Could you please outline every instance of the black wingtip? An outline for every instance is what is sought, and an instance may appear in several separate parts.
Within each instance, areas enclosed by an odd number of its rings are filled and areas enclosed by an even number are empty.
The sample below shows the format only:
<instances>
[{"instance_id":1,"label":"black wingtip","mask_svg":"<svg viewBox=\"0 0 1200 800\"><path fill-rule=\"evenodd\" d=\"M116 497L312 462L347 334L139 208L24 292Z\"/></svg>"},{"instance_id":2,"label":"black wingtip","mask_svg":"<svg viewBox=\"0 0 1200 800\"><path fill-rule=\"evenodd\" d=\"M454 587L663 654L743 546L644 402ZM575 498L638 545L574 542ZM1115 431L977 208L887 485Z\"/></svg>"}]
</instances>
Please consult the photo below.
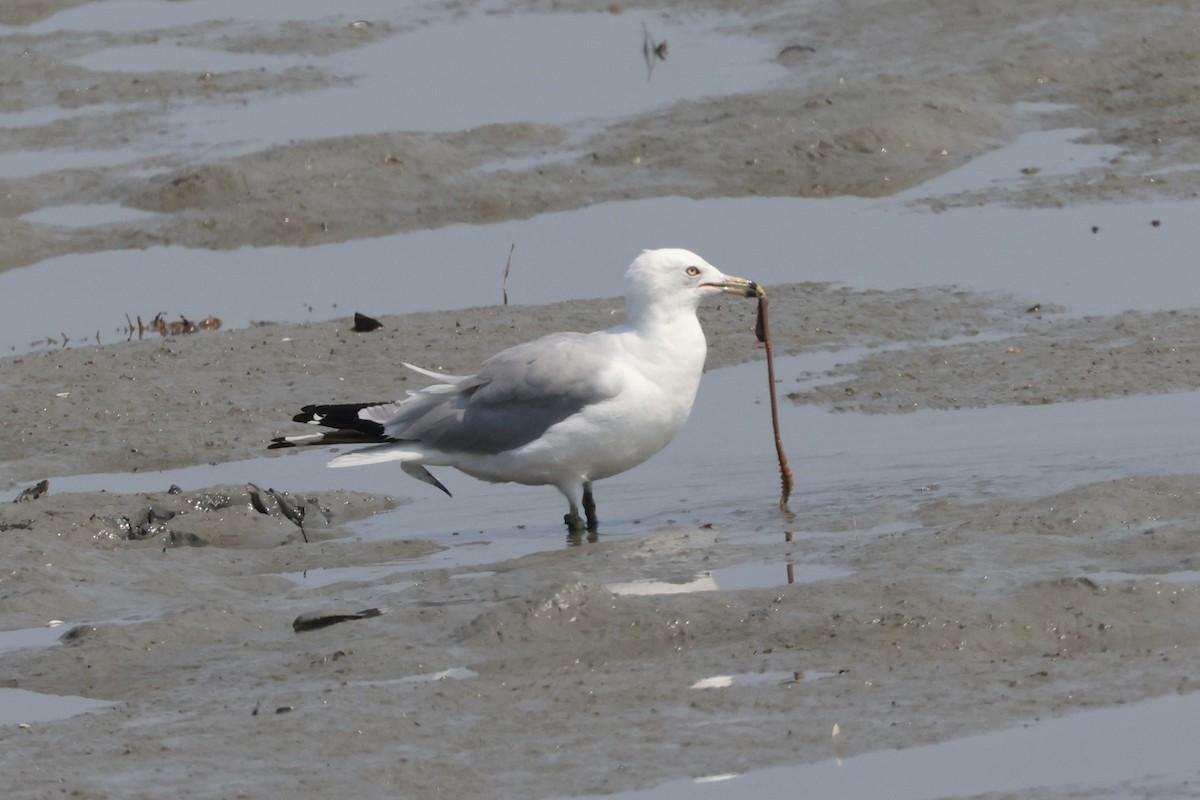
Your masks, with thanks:
<instances>
[{"instance_id":1,"label":"black wingtip","mask_svg":"<svg viewBox=\"0 0 1200 800\"><path fill-rule=\"evenodd\" d=\"M353 430L385 442L383 425L371 419L364 418L361 414L362 410L390 404L386 402L371 402L369 403L334 404L312 404L303 406L300 412L292 418L294 422L320 426L335 429Z\"/></svg>"}]
</instances>

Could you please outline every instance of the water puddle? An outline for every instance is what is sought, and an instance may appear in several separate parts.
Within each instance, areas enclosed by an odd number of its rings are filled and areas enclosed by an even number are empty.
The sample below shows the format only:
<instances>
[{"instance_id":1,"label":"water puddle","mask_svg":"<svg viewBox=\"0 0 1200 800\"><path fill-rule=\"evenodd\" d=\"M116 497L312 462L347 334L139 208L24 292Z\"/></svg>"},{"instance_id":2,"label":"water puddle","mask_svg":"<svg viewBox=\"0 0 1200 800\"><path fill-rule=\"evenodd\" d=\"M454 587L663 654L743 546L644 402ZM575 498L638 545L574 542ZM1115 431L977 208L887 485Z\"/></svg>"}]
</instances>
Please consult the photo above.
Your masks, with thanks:
<instances>
[{"instance_id":1,"label":"water puddle","mask_svg":"<svg viewBox=\"0 0 1200 800\"><path fill-rule=\"evenodd\" d=\"M345 583L379 582L413 567L394 564L375 564L340 567L319 567L303 571L275 573L277 577L287 578L297 584L297 588L313 590ZM414 582L389 582L389 591L399 591L415 584Z\"/></svg>"},{"instance_id":2,"label":"water puddle","mask_svg":"<svg viewBox=\"0 0 1200 800\"><path fill-rule=\"evenodd\" d=\"M740 673L713 676L696 681L688 688L695 689L710 689L767 685L789 686L803 682L810 682L837 674L837 672L809 670L792 671L772 671L756 673Z\"/></svg>"},{"instance_id":3,"label":"water puddle","mask_svg":"<svg viewBox=\"0 0 1200 800\"><path fill-rule=\"evenodd\" d=\"M557 150L513 157L485 163L476 168L478 173L509 172L522 172L575 161L586 154L582 151L559 150Z\"/></svg>"},{"instance_id":4,"label":"water puddle","mask_svg":"<svg viewBox=\"0 0 1200 800\"><path fill-rule=\"evenodd\" d=\"M0 113L0 129L15 129L45 125L57 121L104 114L116 114L124 108L118 103L98 103L74 108L66 108L56 105L34 107L26 110ZM0 174L12 177L6 169L0 167ZM36 174L39 170L27 173L19 169L17 174Z\"/></svg>"},{"instance_id":5,"label":"water puddle","mask_svg":"<svg viewBox=\"0 0 1200 800\"><path fill-rule=\"evenodd\" d=\"M61 620L53 620L48 625L31 628L0 631L0 653L12 650L44 648L57 645L62 634L68 629Z\"/></svg>"},{"instance_id":6,"label":"water puddle","mask_svg":"<svg viewBox=\"0 0 1200 800\"><path fill-rule=\"evenodd\" d=\"M409 675L393 679L383 680L355 681L349 682L348 685L357 686L391 686L421 684L440 682L450 680L466 680L478 677L478 673L468 668L462 667L455 667L434 672Z\"/></svg>"},{"instance_id":7,"label":"water puddle","mask_svg":"<svg viewBox=\"0 0 1200 800\"><path fill-rule=\"evenodd\" d=\"M1200 444L1179 439L1178 430L1186 430L1200 405L1200 392L1178 392L1034 406L995 406L987 408L872 415L830 413L819 407L781 403L783 437L796 481L793 497L818 506L842 510L850 521L858 505L887 498L914 509L929 498L928 487L938 487L936 496L978 499L981 493L1036 497L1088 483L1141 474L1189 473L1200 460ZM689 504L693 518L704 516L709 508L736 507L738 498L760 497L777 482L763 364L750 363L706 373L685 432L655 462L658 469L668 469L680 494L711 497L714 485L722 488L712 504L700 499ZM785 388L809 363L802 358L777 360L777 377ZM712 461L713 452L724 454L716 473ZM622 492L638 493L636 485Z\"/></svg>"},{"instance_id":8,"label":"water puddle","mask_svg":"<svg viewBox=\"0 0 1200 800\"><path fill-rule=\"evenodd\" d=\"M132 145L98 150L70 148L20 149L0 151L0 177L12 179L29 177L51 171L111 167L142 160L147 154Z\"/></svg>"},{"instance_id":9,"label":"water puddle","mask_svg":"<svg viewBox=\"0 0 1200 800\"><path fill-rule=\"evenodd\" d=\"M398 679L397 683L421 683L434 682L448 680L460 680L478 677L479 674L467 668L458 667L460 668L451 668L431 673L427 673L408 676Z\"/></svg>"},{"instance_id":10,"label":"water puddle","mask_svg":"<svg viewBox=\"0 0 1200 800\"><path fill-rule=\"evenodd\" d=\"M977 796L993 793L1017 793L1044 787L1069 786L1082 797L1089 787L1112 787L1121 782L1146 778L1195 780L1195 743L1200 733L1200 692L1188 695L1163 697L1123 706L1026 723L1016 727L919 747L871 752L842 760L831 759L811 764L770 768L745 773L669 782L647 790L604 795L611 800L739 800L747 796L770 797L793 796L800 786L807 797L834 797L844 800L887 798L891 800L929 800L950 796Z\"/></svg>"},{"instance_id":11,"label":"water puddle","mask_svg":"<svg viewBox=\"0 0 1200 800\"><path fill-rule=\"evenodd\" d=\"M1057 129L1023 134L1007 145L977 157L961 167L925 182L918 186L896 195L897 199L909 200L945 196L967 191L977 191L1006 186L1014 186L1033 177L1066 176L1102 166L1120 154L1121 149L1114 145L1100 145L1080 143L1091 131L1084 129Z\"/></svg>"},{"instance_id":12,"label":"water puddle","mask_svg":"<svg viewBox=\"0 0 1200 800\"><path fill-rule=\"evenodd\" d=\"M78 696L51 695L13 688L0 688L0 725L22 725L66 719L82 713L101 710L117 704L110 701L97 700Z\"/></svg>"},{"instance_id":13,"label":"water puddle","mask_svg":"<svg viewBox=\"0 0 1200 800\"><path fill-rule=\"evenodd\" d=\"M1164 573L1144 573L1106 572L1090 573L1086 576L1098 585L1113 583L1143 582L1147 581L1159 584L1200 584L1200 570L1181 571Z\"/></svg>"},{"instance_id":14,"label":"water puddle","mask_svg":"<svg viewBox=\"0 0 1200 800\"><path fill-rule=\"evenodd\" d=\"M477 566L484 566L538 552L559 549L565 545L562 537L539 537L539 541L499 535L495 537L470 543L452 545L423 557L387 563L314 568L303 571L275 573L276 577L283 577L295 583L297 590L309 591L344 584L386 584L389 592L399 592L418 583L411 580L394 580L395 577L418 571L437 569L457 570ZM483 570L450 575L450 579L472 579L494 575L495 571ZM420 538L445 542L448 535L430 531Z\"/></svg>"},{"instance_id":15,"label":"water puddle","mask_svg":"<svg viewBox=\"0 0 1200 800\"><path fill-rule=\"evenodd\" d=\"M200 74L211 73L215 74L243 70L280 71L304 65L306 57L269 53L239 52L180 45L164 38L154 42L106 48L72 59L72 63L94 71L140 73L156 71L175 71Z\"/></svg>"},{"instance_id":16,"label":"water puddle","mask_svg":"<svg viewBox=\"0 0 1200 800\"><path fill-rule=\"evenodd\" d=\"M131 208L117 204L72 204L68 205L44 207L24 215L20 218L31 223L71 228L79 228L100 225L135 222L156 217L157 213Z\"/></svg>"},{"instance_id":17,"label":"water puddle","mask_svg":"<svg viewBox=\"0 0 1200 800\"><path fill-rule=\"evenodd\" d=\"M328 19L335 13L328 2L320 0L290 0L285 5L271 0L206 0L202 3L163 3L158 0L107 0L103 6L87 3L65 9L25 27L0 27L0 31L25 32L40 34L63 30L84 32L97 31L123 33L201 24L217 20L228 20L238 23L280 23L290 21L310 22ZM397 5L393 0L357 0L354 11L362 17L377 18L385 15ZM412 7L421 8L415 2Z\"/></svg>"},{"instance_id":18,"label":"water puddle","mask_svg":"<svg viewBox=\"0 0 1200 800\"><path fill-rule=\"evenodd\" d=\"M851 570L819 564L788 564L742 564L699 573L694 580L678 583L649 579L608 584L606 588L617 595L658 595L716 591L734 591L798 583L806 583L839 579L852 574Z\"/></svg>"}]
</instances>

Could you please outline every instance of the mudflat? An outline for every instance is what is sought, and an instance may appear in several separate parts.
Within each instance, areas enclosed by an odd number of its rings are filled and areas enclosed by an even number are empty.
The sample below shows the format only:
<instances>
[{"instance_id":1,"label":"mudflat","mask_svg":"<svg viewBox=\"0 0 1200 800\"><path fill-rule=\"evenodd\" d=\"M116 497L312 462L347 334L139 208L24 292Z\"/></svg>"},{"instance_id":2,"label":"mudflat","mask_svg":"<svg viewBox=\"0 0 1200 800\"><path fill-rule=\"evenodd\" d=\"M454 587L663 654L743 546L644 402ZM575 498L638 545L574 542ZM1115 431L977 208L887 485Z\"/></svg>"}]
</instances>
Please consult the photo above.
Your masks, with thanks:
<instances>
[{"instance_id":1,"label":"mudflat","mask_svg":"<svg viewBox=\"0 0 1200 800\"><path fill-rule=\"evenodd\" d=\"M932 485L880 441L892 468L882 482L868 459L859 479L822 483L819 474L852 470L814 457L808 429L786 430L798 487L788 515L777 510L771 450L723 443L699 458L667 451L601 500L602 530L594 542L567 539L553 490L479 508L471 489L436 506L399 472L387 490L352 470L314 486L276 471L310 457L264 457L300 403L392 398L410 384L400 360L462 373L499 348L557 330L606 327L620 312L612 297L381 316L382 330L355 334L347 316L70 347L45 342L0 360L5 499L48 479L46 492L0 505L0 629L21 632L59 622L64 637L53 646L9 646L0 632L0 705L6 688L111 701L113 706L61 719L2 719L0 779L7 797L555 797L650 788L665 781L854 757L1196 690L1200 597L1196 576L1200 473L1180 467L1180 447L1105 464L1103 479L1086 451L1044 482L1000 461L967 488ZM1035 128L1081 128L1081 140L1120 148L1101 168L1041 175L1034 166L1020 183L939 196L913 213L1007 204L1029 209L1193 199L1199 189L1196 20L1178 4L1052 1L1003 3L653 4L597 10L587 3L507 3L499 14L646 15L653 22L699 15L724 34L767 44L782 78L765 88L706 96L579 126L519 120L439 132L387 131L312 138L176 165L169 155L0 177L0 269L33 269L50 257L170 244L209 249L330 244L463 223L489 223L643 197L885 197L961 166ZM915 285L899 289L798 282L769 286L776 352L790 357L781 383L786 421L913 425L991 410L1056 407L1065 419L1103 402L1195 391L1199 301L1183 295L1178 307L1080 317L1050 298ZM0 151L41 157L136 138L172 103L203 108L336 88L353 81L318 69L126 72L80 66L78 56L152 41L240 53L309 57L384 45L454 9L387 20L195 21L85 33L48 24L87 3L23 2L2 12L0 112L26 121L0 131ZM714 390L728 367L752 376L742 397L722 389L734 416L759 412L766 378L746 303L704 308ZM1025 786L1021 796L1197 796L1195 766L1174 773ZM156 213L138 221L75 228L30 222L25 214L70 203L111 204ZM297 617L316 613L349 618L314 630L294 630ZM185 468L210 469L211 483L170 486ZM141 490L106 490L133 473L151 473ZM524 157L535 164L483 170L482 165ZM247 480L219 477L250 458ZM754 577L721 583L747 564Z\"/></svg>"}]
</instances>

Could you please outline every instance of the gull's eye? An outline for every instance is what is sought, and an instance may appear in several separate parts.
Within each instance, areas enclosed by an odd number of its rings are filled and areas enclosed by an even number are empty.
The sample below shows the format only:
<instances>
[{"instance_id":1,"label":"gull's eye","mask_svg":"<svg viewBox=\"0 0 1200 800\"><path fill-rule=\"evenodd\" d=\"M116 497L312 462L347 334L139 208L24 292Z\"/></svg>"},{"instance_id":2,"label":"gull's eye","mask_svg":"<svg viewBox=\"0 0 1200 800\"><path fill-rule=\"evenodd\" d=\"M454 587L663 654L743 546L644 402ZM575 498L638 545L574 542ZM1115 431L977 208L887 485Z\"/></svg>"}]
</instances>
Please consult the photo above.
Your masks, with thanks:
<instances>
[{"instance_id":1,"label":"gull's eye","mask_svg":"<svg viewBox=\"0 0 1200 800\"><path fill-rule=\"evenodd\" d=\"M688 276L693 277L699 275L701 271L698 267L694 266L688 266L685 271Z\"/></svg>"}]
</instances>

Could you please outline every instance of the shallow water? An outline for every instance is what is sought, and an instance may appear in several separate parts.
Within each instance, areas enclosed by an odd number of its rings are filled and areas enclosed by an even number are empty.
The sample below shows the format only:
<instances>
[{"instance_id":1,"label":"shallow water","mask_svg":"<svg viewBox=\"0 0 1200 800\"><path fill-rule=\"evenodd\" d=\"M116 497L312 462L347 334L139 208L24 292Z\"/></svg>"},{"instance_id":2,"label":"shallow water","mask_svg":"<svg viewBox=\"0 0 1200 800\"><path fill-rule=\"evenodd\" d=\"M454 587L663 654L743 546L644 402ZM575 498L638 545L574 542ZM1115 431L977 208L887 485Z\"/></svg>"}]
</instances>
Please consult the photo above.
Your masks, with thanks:
<instances>
[{"instance_id":1,"label":"shallow water","mask_svg":"<svg viewBox=\"0 0 1200 800\"><path fill-rule=\"evenodd\" d=\"M800 670L792 672L774 671L755 673L741 673L712 676L697 681L688 688L706 690L736 687L754 686L766 684L788 685L804 681L812 681L835 674L831 672L825 672L814 670Z\"/></svg>"},{"instance_id":2,"label":"shallow water","mask_svg":"<svg viewBox=\"0 0 1200 800\"><path fill-rule=\"evenodd\" d=\"M1198 773L1195 758L1195 741L1200 732L1200 693L1144 701L1127 706L1086 712L927 746L873 752L844 759L832 759L811 764L666 783L648 790L604 795L615 800L732 800L748 796L767 797L795 796L840 798L844 800L933 800L940 797L1022 792L1042 787L1069 786L1078 791L1147 778L1159 781L1194 780ZM846 735L838 729L832 736Z\"/></svg>"},{"instance_id":3,"label":"shallow water","mask_svg":"<svg viewBox=\"0 0 1200 800\"><path fill-rule=\"evenodd\" d=\"M395 131L448 131L506 122L562 124L629 115L683 100L766 87L787 75L768 43L720 32L722 17L711 13L668 18L651 12L618 14L454 14L432 7L422 11L396 4L358 4L347 13L326 6L305 11L261 2L228 5L224 14L215 11L222 3L116 3L113 8L88 4L30 27L36 33L67 29L82 31L141 29L136 19L159 19L152 40L129 44L100 39L71 61L92 71L134 74L175 71L199 75L240 71L275 73L310 69L328 76L335 85L294 93L266 93L248 104L242 97L233 101L177 102L166 105L126 148L88 151L51 149L0 159L0 177L63 169L67 155L72 166L100 166L165 155L184 160L239 154L303 139ZM357 21L371 29L395 25L395 31L328 55L222 50L214 26L235 36L282 19L307 22L325 33L342 31ZM645 23L657 40L669 39L670 57L648 73L642 53ZM186 36L214 42L212 48L185 43ZM448 102L446 98L469 98L471 102ZM64 109L63 118L79 113Z\"/></svg>"},{"instance_id":4,"label":"shallow water","mask_svg":"<svg viewBox=\"0 0 1200 800\"><path fill-rule=\"evenodd\" d=\"M902 200L917 200L952 195L959 192L984 190L999 187L1013 187L1027 182L1034 174L1043 179L1049 176L1067 176L1100 166L1119 155L1121 149L1112 145L1087 144L1083 141L1091 132L1084 129L1056 129L1026 133L1004 146L973 159L959 168L934 178L895 196Z\"/></svg>"},{"instance_id":5,"label":"shallow water","mask_svg":"<svg viewBox=\"0 0 1200 800\"><path fill-rule=\"evenodd\" d=\"M991 495L1036 497L1088 483L1139 474L1187 473L1200 458L1200 446L1180 437L1200 407L1200 391L1031 406L1010 406L880 415L841 414L784 400L780 408L784 441L796 479L793 507L838 509L847 519L881 499L893 504L899 517L876 529L859 525L858 535L880 535L904 529L904 516L931 499L976 499ZM332 453L322 450L165 471L53 477L53 491L161 492L174 483L189 491L215 484L251 482L295 492L350 487L363 492L394 495L411 500L394 511L354 523L350 528L361 541L421 537L450 548L420 561L450 567L476 566L563 546L561 497L553 488L483 483L444 469L441 477L455 495L451 498L387 465L337 471L325 467ZM617 539L676 521L686 525L713 524L730 537L759 535L739 533L739 509L773 496L778 483L762 362L753 362L706 373L689 421L677 439L647 464L599 483L597 497L605 537ZM784 393L815 365L827 363L828 353L778 359L776 373ZM802 522L794 526L799 537L807 527ZM809 524L810 536L823 535Z\"/></svg>"},{"instance_id":6,"label":"shallow water","mask_svg":"<svg viewBox=\"0 0 1200 800\"><path fill-rule=\"evenodd\" d=\"M112 702L75 696L53 695L12 688L0 688L0 725L28 724L61 720L86 712L103 710L114 705Z\"/></svg>"},{"instance_id":7,"label":"shallow water","mask_svg":"<svg viewBox=\"0 0 1200 800\"><path fill-rule=\"evenodd\" d=\"M74 228L133 222L158 216L154 213L115 204L72 204L68 205L43 207L22 216L23 220L38 224Z\"/></svg>"},{"instance_id":8,"label":"shallow water","mask_svg":"<svg viewBox=\"0 0 1200 800\"><path fill-rule=\"evenodd\" d=\"M1200 271L1193 269L1192 255L1200 250L1200 229L1187 221L1200 212L1200 200L1048 209L1018 209L992 205L933 213L913 209L910 202L926 195L921 187L899 197L881 200L776 198L708 199L665 198L611 203L491 225L465 225L306 248L266 247L219 252L168 247L62 256L0 274L0 294L27 300L0 317L0 351L22 352L40 337L64 331L77 343L120 341L126 313L148 318L159 311L196 318L215 314L227 327L244 327L254 320L294 321L348 319L355 310L372 315L492 305L501 302L503 272L510 246L516 242L508 288L510 303L531 304L620 294L623 268L632 258L631 242L648 247L686 245L729 273L747 276L765 285L809 280L884 290L926 285L954 285L977 291L1006 291L1033 302L1062 304L1071 315L1115 313L1126 309L1157 310L1200 305ZM1073 144L1077 131L1032 134L993 154L987 171L968 166L937 179L950 191L1011 178L1010 165L1024 162L1030 137L1051 163L1070 160L1097 162L1095 146ZM331 263L339 263L341 280L319 292L299 275L318 275ZM563 253L576 253L564 274ZM74 285L79 291L63 295L59 285Z\"/></svg>"},{"instance_id":9,"label":"shallow water","mask_svg":"<svg viewBox=\"0 0 1200 800\"><path fill-rule=\"evenodd\" d=\"M794 564L790 562L785 565L774 563L734 565L700 573L694 580L680 583L649 579L609 584L605 587L616 595L656 595L716 591L732 591L788 584L813 582L842 578L852 573L848 570L817 564Z\"/></svg>"},{"instance_id":10,"label":"shallow water","mask_svg":"<svg viewBox=\"0 0 1200 800\"><path fill-rule=\"evenodd\" d=\"M58 644L61 636L69 628L64 626L60 620L40 627L0 631L0 652L17 649L54 646Z\"/></svg>"}]
</instances>

